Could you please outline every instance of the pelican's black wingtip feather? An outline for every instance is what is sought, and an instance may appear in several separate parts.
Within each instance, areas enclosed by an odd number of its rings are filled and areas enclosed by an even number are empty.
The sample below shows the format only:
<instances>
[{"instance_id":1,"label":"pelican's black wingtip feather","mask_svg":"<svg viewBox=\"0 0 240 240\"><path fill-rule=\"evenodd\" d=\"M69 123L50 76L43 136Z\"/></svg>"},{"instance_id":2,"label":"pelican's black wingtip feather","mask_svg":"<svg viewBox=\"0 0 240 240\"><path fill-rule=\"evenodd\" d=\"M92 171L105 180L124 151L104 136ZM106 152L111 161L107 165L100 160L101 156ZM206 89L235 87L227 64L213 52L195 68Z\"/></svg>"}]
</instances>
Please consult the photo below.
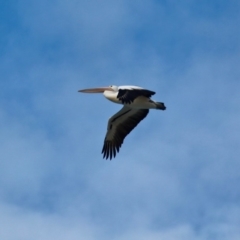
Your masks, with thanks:
<instances>
[{"instance_id":1,"label":"pelican's black wingtip feather","mask_svg":"<svg viewBox=\"0 0 240 240\"><path fill-rule=\"evenodd\" d=\"M116 145L113 143L109 141L105 141L102 149L103 159L109 160L107 159L111 160L116 157L117 153L119 152L120 146Z\"/></svg>"}]
</instances>

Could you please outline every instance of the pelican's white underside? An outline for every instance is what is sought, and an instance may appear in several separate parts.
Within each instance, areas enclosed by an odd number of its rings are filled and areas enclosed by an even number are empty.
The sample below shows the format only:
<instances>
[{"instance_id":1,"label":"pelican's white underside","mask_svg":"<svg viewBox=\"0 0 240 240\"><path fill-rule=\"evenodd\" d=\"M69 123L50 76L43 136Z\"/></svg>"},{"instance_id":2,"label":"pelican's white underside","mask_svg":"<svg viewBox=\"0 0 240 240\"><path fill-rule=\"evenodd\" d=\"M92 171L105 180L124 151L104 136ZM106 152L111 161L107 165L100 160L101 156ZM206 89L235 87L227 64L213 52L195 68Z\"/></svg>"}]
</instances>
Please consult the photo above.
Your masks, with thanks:
<instances>
[{"instance_id":1,"label":"pelican's white underside","mask_svg":"<svg viewBox=\"0 0 240 240\"><path fill-rule=\"evenodd\" d=\"M103 94L107 99L115 103L116 103L128 106L128 107L138 109L156 109L156 105L154 101L144 96L140 96L135 99L134 100L132 103L128 104L122 104L122 102L117 98L118 92L106 91Z\"/></svg>"}]
</instances>

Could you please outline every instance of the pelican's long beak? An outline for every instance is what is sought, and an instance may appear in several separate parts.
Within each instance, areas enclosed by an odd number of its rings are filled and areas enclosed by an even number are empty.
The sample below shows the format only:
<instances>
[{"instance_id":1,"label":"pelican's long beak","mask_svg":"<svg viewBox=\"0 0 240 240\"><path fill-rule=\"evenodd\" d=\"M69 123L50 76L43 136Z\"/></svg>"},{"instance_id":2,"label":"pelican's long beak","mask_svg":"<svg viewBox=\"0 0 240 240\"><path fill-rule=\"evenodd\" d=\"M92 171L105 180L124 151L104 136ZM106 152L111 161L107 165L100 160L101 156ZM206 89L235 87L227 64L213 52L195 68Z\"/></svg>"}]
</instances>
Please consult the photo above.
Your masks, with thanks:
<instances>
[{"instance_id":1,"label":"pelican's long beak","mask_svg":"<svg viewBox=\"0 0 240 240\"><path fill-rule=\"evenodd\" d=\"M113 91L113 89L109 87L99 87L101 88L97 88L83 89L78 91L78 92L89 93L101 93L105 91Z\"/></svg>"}]
</instances>

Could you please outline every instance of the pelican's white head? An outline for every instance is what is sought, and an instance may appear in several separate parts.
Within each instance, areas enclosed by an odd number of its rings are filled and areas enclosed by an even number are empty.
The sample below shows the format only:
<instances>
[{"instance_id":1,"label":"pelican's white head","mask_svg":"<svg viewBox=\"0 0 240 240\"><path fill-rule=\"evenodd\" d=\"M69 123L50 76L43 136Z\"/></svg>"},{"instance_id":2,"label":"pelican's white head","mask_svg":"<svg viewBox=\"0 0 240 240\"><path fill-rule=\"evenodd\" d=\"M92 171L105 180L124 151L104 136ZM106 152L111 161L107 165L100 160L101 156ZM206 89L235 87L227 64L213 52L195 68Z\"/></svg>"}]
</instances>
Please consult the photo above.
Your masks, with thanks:
<instances>
[{"instance_id":1,"label":"pelican's white head","mask_svg":"<svg viewBox=\"0 0 240 240\"><path fill-rule=\"evenodd\" d=\"M111 85L108 87L112 89L112 91L117 92L118 90L118 86L114 85Z\"/></svg>"}]
</instances>

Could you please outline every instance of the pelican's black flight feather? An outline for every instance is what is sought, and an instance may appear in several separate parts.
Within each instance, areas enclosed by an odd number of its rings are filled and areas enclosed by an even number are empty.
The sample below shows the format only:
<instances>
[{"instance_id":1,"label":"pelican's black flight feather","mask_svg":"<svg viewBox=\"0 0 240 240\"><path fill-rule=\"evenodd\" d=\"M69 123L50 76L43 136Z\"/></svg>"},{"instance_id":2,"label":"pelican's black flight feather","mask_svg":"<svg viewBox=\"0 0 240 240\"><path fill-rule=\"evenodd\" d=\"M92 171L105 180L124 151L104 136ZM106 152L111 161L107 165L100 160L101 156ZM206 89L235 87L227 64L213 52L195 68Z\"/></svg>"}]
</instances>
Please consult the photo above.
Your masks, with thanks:
<instances>
[{"instance_id":1,"label":"pelican's black flight feather","mask_svg":"<svg viewBox=\"0 0 240 240\"><path fill-rule=\"evenodd\" d=\"M123 104L129 104L133 102L134 100L135 99L140 96L144 96L148 98L149 98L156 93L154 92L149 90L143 89L119 89L117 97L122 103Z\"/></svg>"}]
</instances>

